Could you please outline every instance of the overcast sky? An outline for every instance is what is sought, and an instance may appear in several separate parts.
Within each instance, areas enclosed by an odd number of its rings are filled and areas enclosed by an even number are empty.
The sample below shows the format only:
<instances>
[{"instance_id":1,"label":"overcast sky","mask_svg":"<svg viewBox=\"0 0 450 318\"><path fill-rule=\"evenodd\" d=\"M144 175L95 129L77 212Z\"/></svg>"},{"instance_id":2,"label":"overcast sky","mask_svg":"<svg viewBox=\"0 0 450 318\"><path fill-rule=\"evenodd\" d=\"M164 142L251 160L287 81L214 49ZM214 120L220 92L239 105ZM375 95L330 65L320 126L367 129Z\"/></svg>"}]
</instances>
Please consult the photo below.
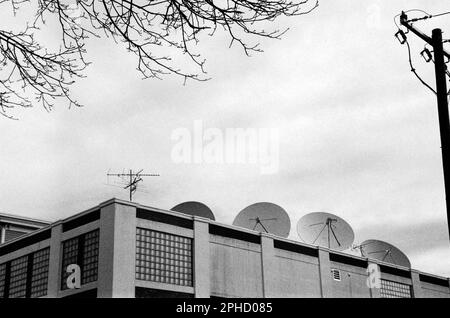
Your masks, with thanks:
<instances>
[{"instance_id":1,"label":"overcast sky","mask_svg":"<svg viewBox=\"0 0 450 318\"><path fill-rule=\"evenodd\" d=\"M355 244L367 239L381 239L396 245L408 255L414 269L450 277L450 253L446 216L436 99L410 72L406 47L399 44L394 37L396 30L393 18L403 10L419 8L431 13L450 11L448 1L395 1L321 0L319 8L308 15L275 21L275 27L291 27L282 40L261 41L264 52L248 58L238 46L228 48L228 40L220 34L202 43L198 48L207 60L206 69L212 79L207 82L189 82L183 86L183 78L169 76L161 80L142 80L136 69L136 58L110 40L88 41L87 47L92 64L71 91L85 107L68 109L62 102L50 114L37 107L16 112L19 122L0 118L1 145L0 150L0 211L49 220L65 218L113 197L128 199L127 191L107 185L106 172L120 172L124 169L142 169L148 173L160 173L160 177L146 178L143 184L146 192L136 193L135 202L168 209L181 202L191 200L201 201L210 206L219 222L230 224L241 209L254 202L269 201L282 206L291 217L292 227L290 238L297 240L295 225L301 216L314 211L327 211L343 217L355 229ZM201 120L206 128L273 128L279 131L279 170L272 174L262 174L256 164L176 164L170 156L175 142L170 138L174 130L184 127L192 131L195 120ZM417 68L428 82L434 86L434 68L418 56L425 44L411 34L409 38ZM445 39L450 37L450 15L415 24L429 35L434 27L442 27ZM416 11L410 16L421 17Z\"/></svg>"}]
</instances>

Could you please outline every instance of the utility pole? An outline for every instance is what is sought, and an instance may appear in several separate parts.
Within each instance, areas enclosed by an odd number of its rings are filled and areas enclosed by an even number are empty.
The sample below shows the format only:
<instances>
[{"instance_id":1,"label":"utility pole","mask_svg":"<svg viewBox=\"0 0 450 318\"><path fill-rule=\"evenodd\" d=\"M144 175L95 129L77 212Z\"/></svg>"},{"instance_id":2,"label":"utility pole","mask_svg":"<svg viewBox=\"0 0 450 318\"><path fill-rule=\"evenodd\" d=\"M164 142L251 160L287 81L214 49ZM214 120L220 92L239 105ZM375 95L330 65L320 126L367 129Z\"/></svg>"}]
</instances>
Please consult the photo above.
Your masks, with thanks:
<instances>
[{"instance_id":1,"label":"utility pole","mask_svg":"<svg viewBox=\"0 0 450 318\"><path fill-rule=\"evenodd\" d=\"M125 178L124 177L129 178L129 180L124 189L129 189L129 200L132 201L132 197L137 188L139 182L143 181L142 177L153 176L159 176L159 174L144 174L142 173L143 169L142 169L138 172L134 173L130 168L129 173L118 173L114 174L110 173L107 173L107 176L113 176Z\"/></svg>"},{"instance_id":2,"label":"utility pole","mask_svg":"<svg viewBox=\"0 0 450 318\"><path fill-rule=\"evenodd\" d=\"M443 164L444 180L447 215L447 221L449 236L450 238L450 126L448 105L447 76L447 67L445 63L444 56L450 59L450 54L443 49L442 33L441 29L433 29L431 38L417 30L407 18L406 14L403 11L400 19L400 23L427 43L433 47L435 68L436 90L441 142L442 160Z\"/></svg>"}]
</instances>

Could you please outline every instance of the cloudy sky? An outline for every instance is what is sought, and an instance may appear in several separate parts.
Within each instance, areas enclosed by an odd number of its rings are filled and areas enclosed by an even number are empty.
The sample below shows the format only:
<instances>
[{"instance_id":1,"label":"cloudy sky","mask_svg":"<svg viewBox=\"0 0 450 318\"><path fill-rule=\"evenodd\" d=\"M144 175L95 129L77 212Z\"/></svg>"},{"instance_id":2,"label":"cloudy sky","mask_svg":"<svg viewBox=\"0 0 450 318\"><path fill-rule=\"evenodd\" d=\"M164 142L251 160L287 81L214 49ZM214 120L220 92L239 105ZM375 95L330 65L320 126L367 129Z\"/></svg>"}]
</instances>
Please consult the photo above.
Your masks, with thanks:
<instances>
[{"instance_id":1,"label":"cloudy sky","mask_svg":"<svg viewBox=\"0 0 450 318\"><path fill-rule=\"evenodd\" d=\"M254 202L269 201L282 206L292 218L291 239L297 239L295 225L302 216L312 211L327 211L341 216L352 225L356 236L355 243L374 238L389 241L409 255L413 268L450 277L450 254L445 205L439 131L435 97L410 73L406 47L396 42L394 16L404 10L418 8L431 13L450 11L447 1L394 1L322 0L319 7L309 15L278 20L273 27L290 27L282 40L261 41L264 52L248 58L238 46L228 48L229 40L220 34L201 43L198 49L207 60L206 69L211 81L183 83L183 78L168 76L161 80L142 80L136 69L136 58L108 39L89 41L87 47L91 64L85 73L86 78L78 81L71 92L85 107L68 109L62 102L50 114L38 107L13 113L21 119L14 121L0 118L1 145L0 150L0 211L49 220L65 218L113 197L128 199L127 191L108 185L106 174L132 168L162 175L145 179L142 192L136 194L135 201L147 205L169 209L178 203L190 200L202 201L211 207L218 221L230 224L241 209ZM279 134L279 164L276 173L262 174L258 164L175 163L171 155L175 142L171 138L174 131L183 127L193 132L194 122L200 120L206 127L225 132L227 128L276 129ZM411 34L409 38L416 66L426 80L434 86L434 68L419 57L424 43ZM450 38L450 19L448 15L415 25L427 33L437 26L444 30L444 38ZM411 16L420 17L421 13L411 11Z\"/></svg>"}]
</instances>

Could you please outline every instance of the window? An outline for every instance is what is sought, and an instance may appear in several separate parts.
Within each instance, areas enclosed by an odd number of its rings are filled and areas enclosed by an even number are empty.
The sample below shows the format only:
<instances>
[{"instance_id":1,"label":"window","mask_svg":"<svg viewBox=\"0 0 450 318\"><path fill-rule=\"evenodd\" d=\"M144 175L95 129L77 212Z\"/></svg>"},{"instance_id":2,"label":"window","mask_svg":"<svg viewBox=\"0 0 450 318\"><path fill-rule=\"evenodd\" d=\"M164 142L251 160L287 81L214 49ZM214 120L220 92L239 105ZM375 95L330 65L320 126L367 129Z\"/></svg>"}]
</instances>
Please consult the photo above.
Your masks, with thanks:
<instances>
[{"instance_id":1,"label":"window","mask_svg":"<svg viewBox=\"0 0 450 318\"><path fill-rule=\"evenodd\" d=\"M411 289L410 285L400 283L392 281L382 279L381 282L381 297L384 298L411 298Z\"/></svg>"},{"instance_id":2,"label":"window","mask_svg":"<svg viewBox=\"0 0 450 318\"><path fill-rule=\"evenodd\" d=\"M332 276L335 281L341 281L341 274L339 270L337 269L331 269Z\"/></svg>"},{"instance_id":3,"label":"window","mask_svg":"<svg viewBox=\"0 0 450 318\"><path fill-rule=\"evenodd\" d=\"M192 249L192 239L184 237L146 229L138 228L136 236L136 279L171 284L186 286L193 286Z\"/></svg>"},{"instance_id":4,"label":"window","mask_svg":"<svg viewBox=\"0 0 450 318\"><path fill-rule=\"evenodd\" d=\"M11 261L10 277L9 294L9 298L15 298L26 297L27 270L28 260L28 255Z\"/></svg>"},{"instance_id":5,"label":"window","mask_svg":"<svg viewBox=\"0 0 450 318\"><path fill-rule=\"evenodd\" d=\"M6 276L6 263L2 264L0 264L0 298L3 298L4 296L4 292Z\"/></svg>"},{"instance_id":6,"label":"window","mask_svg":"<svg viewBox=\"0 0 450 318\"><path fill-rule=\"evenodd\" d=\"M34 253L33 260L32 272L31 285L31 297L39 297L47 294L49 263L50 249L48 248Z\"/></svg>"},{"instance_id":7,"label":"window","mask_svg":"<svg viewBox=\"0 0 450 318\"><path fill-rule=\"evenodd\" d=\"M49 259L50 249L46 248L24 256L23 256L0 265L0 298L20 298L39 297L47 294L49 265Z\"/></svg>"},{"instance_id":8,"label":"window","mask_svg":"<svg viewBox=\"0 0 450 318\"><path fill-rule=\"evenodd\" d=\"M64 241L62 249L62 270L61 289L65 290L68 288L66 282L69 275L66 271L67 266L71 264L76 264L80 266L81 272L81 284L86 284L97 280L98 274L98 261L99 239L99 230L95 230L74 238Z\"/></svg>"},{"instance_id":9,"label":"window","mask_svg":"<svg viewBox=\"0 0 450 318\"><path fill-rule=\"evenodd\" d=\"M7 229L6 231L5 229L5 242L12 240L21 236L27 233L25 232L24 232L12 230Z\"/></svg>"}]
</instances>

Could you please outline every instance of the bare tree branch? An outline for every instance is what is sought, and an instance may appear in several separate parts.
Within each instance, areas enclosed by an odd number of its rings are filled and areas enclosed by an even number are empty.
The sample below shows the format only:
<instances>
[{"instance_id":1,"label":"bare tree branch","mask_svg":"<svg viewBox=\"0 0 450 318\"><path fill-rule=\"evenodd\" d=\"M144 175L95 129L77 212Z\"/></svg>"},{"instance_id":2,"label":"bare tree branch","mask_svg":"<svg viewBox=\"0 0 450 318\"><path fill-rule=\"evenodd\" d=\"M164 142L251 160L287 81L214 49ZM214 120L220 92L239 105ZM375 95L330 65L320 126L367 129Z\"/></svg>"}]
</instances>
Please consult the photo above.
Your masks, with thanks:
<instances>
[{"instance_id":1,"label":"bare tree branch","mask_svg":"<svg viewBox=\"0 0 450 318\"><path fill-rule=\"evenodd\" d=\"M0 28L0 111L1 115L11 118L7 111L20 106L29 108L39 102L47 110L51 110L55 99L61 97L67 99L70 105L81 105L69 95L69 88L76 78L81 77L84 70L88 65L84 43L87 38L105 36L125 44L128 50L137 56L137 70L146 78L160 78L164 75L175 74L188 79L203 81L208 79L204 68L205 60L193 49L199 40L200 33L213 36L218 29L224 30L229 36L230 44L238 43L247 55L261 51L257 42L251 44L257 37L279 39L288 29L266 31L263 26L281 16L295 16L309 13L318 6L317 0L269 0L265 1L251 0L38 0L36 16L22 32L7 31ZM62 39L60 49L55 53L49 52L35 40L35 35L48 18L56 18L59 24ZM9 6L14 14L27 0L0 0L0 6ZM187 57L198 71L191 72L181 69L179 60Z\"/></svg>"}]
</instances>

